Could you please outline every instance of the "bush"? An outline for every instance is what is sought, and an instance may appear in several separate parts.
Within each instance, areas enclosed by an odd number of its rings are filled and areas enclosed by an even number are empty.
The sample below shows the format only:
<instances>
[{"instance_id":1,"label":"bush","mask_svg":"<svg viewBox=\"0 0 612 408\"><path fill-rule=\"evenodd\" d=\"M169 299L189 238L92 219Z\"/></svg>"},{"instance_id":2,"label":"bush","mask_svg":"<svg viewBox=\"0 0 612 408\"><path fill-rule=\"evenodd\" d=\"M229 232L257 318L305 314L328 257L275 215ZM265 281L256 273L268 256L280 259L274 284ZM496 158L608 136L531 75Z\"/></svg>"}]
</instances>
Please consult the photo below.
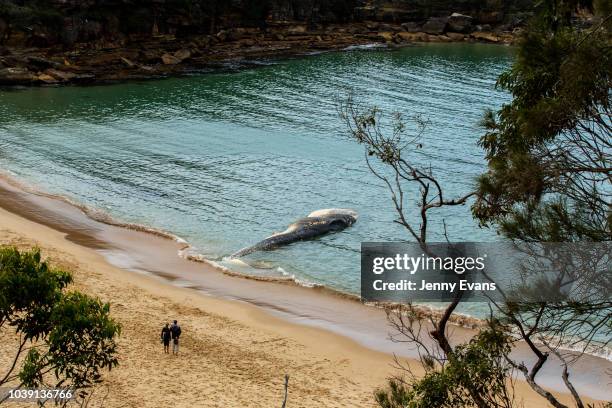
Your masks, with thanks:
<instances>
[{"instance_id":1,"label":"bush","mask_svg":"<svg viewBox=\"0 0 612 408\"><path fill-rule=\"evenodd\" d=\"M39 249L22 252L13 247L1 247L0 252L0 329L14 329L20 339L11 365L6 373L0 372L0 385L18 382L20 386L33 387L62 387L78 390L81 397L85 396L89 387L101 381L101 368L111 369L117 365L115 337L120 334L120 325L110 317L110 305L76 291L66 291L72 280L71 274L62 270L49 267L46 262L42 262ZM21 368L16 367L23 357Z\"/></svg>"}]
</instances>

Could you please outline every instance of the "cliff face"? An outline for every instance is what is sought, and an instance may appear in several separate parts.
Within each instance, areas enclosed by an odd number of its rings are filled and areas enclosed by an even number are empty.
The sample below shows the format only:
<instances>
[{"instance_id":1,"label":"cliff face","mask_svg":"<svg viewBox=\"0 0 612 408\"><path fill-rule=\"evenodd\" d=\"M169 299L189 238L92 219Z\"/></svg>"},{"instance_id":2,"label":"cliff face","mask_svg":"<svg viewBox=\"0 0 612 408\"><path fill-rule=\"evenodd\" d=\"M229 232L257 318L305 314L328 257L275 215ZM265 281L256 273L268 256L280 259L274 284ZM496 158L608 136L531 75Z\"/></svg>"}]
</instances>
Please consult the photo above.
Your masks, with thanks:
<instances>
[{"instance_id":1,"label":"cliff face","mask_svg":"<svg viewBox=\"0 0 612 408\"><path fill-rule=\"evenodd\" d=\"M356 0L186 0L4 0L0 0L0 41L25 41L41 46L59 43L70 45L76 42L86 42L104 37L117 40L127 36L151 36L159 34L171 34L181 36L192 34L212 34L223 28L240 27L265 27L267 20L292 20L306 22L311 24L341 22L351 19Z\"/></svg>"},{"instance_id":2,"label":"cliff face","mask_svg":"<svg viewBox=\"0 0 612 408\"><path fill-rule=\"evenodd\" d=\"M512 18L521 18L533 8L535 2L531 0L406 0L387 1L383 0L373 0L358 8L362 13L362 17L382 21L422 21L432 17L439 17L448 16L453 13L468 15L474 18L474 22L480 24L494 24L509 23Z\"/></svg>"},{"instance_id":3,"label":"cliff face","mask_svg":"<svg viewBox=\"0 0 612 408\"><path fill-rule=\"evenodd\" d=\"M367 0L0 0L0 85L47 85L101 83L177 75L248 63L252 61L331 50L340 50L353 45L380 43L395 46L416 42L473 42L512 43L514 31L526 17L531 4L523 4L523 0L397 0L393 1Z\"/></svg>"},{"instance_id":4,"label":"cliff face","mask_svg":"<svg viewBox=\"0 0 612 408\"><path fill-rule=\"evenodd\" d=\"M104 42L108 44L122 44L132 39L153 37L167 34L183 37L195 34L216 34L219 30L238 27L256 27L262 29L284 22L302 23L308 28L319 27L326 24L360 20L400 23L407 22L425 23L428 18L439 16L448 16L453 12L471 15L475 24L498 24L520 18L520 13L532 7L532 1L522 0L397 0L393 1L335 0L0 0L0 44L45 47L56 46L71 47L77 43Z\"/></svg>"}]
</instances>

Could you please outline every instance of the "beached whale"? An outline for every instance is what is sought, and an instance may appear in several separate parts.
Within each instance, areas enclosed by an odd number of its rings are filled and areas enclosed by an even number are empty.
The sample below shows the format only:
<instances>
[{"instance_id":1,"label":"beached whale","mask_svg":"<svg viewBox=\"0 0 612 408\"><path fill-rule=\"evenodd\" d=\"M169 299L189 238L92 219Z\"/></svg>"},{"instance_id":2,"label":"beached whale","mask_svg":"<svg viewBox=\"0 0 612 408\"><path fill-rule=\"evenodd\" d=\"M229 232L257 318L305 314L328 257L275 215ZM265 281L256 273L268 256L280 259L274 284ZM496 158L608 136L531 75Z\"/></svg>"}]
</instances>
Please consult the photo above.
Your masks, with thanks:
<instances>
[{"instance_id":1,"label":"beached whale","mask_svg":"<svg viewBox=\"0 0 612 408\"><path fill-rule=\"evenodd\" d=\"M243 249L231 255L230 258L237 258L259 251L271 250L294 242L314 238L332 232L336 232L344 229L355 223L358 217L357 213L353 210L341 209L325 209L313 212L305 218L300 219L293 223L283 232L276 233L254 245Z\"/></svg>"}]
</instances>

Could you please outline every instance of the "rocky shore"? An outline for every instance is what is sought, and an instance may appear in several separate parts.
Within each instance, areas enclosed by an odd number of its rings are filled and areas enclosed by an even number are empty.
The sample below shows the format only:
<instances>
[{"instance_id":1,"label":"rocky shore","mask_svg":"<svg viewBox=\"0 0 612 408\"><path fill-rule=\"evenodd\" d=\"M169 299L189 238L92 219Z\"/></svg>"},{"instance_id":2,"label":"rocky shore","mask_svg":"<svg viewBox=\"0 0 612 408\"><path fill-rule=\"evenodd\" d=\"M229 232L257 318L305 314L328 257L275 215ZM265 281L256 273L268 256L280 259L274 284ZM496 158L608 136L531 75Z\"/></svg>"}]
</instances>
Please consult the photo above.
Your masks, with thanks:
<instances>
[{"instance_id":1,"label":"rocky shore","mask_svg":"<svg viewBox=\"0 0 612 408\"><path fill-rule=\"evenodd\" d=\"M0 86L25 86L100 83L178 75L227 67L234 67L269 59L342 49L349 46L375 43L396 47L421 42L483 42L509 44L532 14L533 3L527 0L502 0L498 2L435 0L157 0L51 0L44 2L33 0L0 0Z\"/></svg>"},{"instance_id":2,"label":"rocky shore","mask_svg":"<svg viewBox=\"0 0 612 408\"><path fill-rule=\"evenodd\" d=\"M0 86L25 86L71 84L92 84L178 75L215 69L249 65L261 60L293 56L325 51L338 50L354 45L373 44L387 45L391 47L403 46L419 42L483 42L509 44L513 39L512 32L494 32L487 28L469 32L464 32L449 23L459 18L449 18L428 22L422 27L412 24L383 24L375 22L330 25L321 30L308 30L306 26L287 24L263 31L258 28L238 28L220 31L215 35L197 35L181 38L171 34L151 36L145 39L135 39L120 45L108 42L93 44L83 43L67 50L60 46L52 47L0 47ZM455 27L455 31L449 31L448 27Z\"/></svg>"}]
</instances>

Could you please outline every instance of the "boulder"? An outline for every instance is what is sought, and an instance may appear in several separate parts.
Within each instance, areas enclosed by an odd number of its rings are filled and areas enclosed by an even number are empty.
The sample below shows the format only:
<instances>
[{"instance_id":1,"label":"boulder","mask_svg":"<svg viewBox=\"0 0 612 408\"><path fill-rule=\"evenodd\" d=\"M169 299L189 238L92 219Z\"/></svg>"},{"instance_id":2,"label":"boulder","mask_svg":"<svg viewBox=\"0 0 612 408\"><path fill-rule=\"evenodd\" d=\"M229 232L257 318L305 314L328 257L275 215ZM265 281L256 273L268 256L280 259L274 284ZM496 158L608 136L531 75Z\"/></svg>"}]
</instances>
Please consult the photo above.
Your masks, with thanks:
<instances>
[{"instance_id":1,"label":"boulder","mask_svg":"<svg viewBox=\"0 0 612 408\"><path fill-rule=\"evenodd\" d=\"M230 36L228 30L221 30L216 35L216 37L220 42L224 42L228 40Z\"/></svg>"},{"instance_id":2,"label":"boulder","mask_svg":"<svg viewBox=\"0 0 612 408\"><path fill-rule=\"evenodd\" d=\"M123 57L121 57L121 60L127 67L132 68L136 65L132 62L132 61L127 58Z\"/></svg>"},{"instance_id":3,"label":"boulder","mask_svg":"<svg viewBox=\"0 0 612 408\"><path fill-rule=\"evenodd\" d=\"M183 61L192 57L192 52L188 49L180 49L174 53L174 57L175 57L181 61Z\"/></svg>"},{"instance_id":4,"label":"boulder","mask_svg":"<svg viewBox=\"0 0 612 408\"><path fill-rule=\"evenodd\" d=\"M416 33L421 31L421 27L418 23L414 22L406 22L408 23L403 23L401 26L404 31L410 33Z\"/></svg>"},{"instance_id":5,"label":"boulder","mask_svg":"<svg viewBox=\"0 0 612 408\"><path fill-rule=\"evenodd\" d=\"M70 78L70 82L82 84L95 82L96 78L95 74L89 73L70 74L70 73L63 72L63 74L67 74L69 75L65 78Z\"/></svg>"},{"instance_id":6,"label":"boulder","mask_svg":"<svg viewBox=\"0 0 612 408\"><path fill-rule=\"evenodd\" d=\"M392 42L394 39L394 34L391 32L385 31L387 32L378 32L378 37L382 39L386 42Z\"/></svg>"},{"instance_id":7,"label":"boulder","mask_svg":"<svg viewBox=\"0 0 612 408\"><path fill-rule=\"evenodd\" d=\"M448 37L453 41L464 41L466 36L463 34L461 33L449 32L445 35Z\"/></svg>"},{"instance_id":8,"label":"boulder","mask_svg":"<svg viewBox=\"0 0 612 408\"><path fill-rule=\"evenodd\" d=\"M445 35L440 35L424 34L428 37L427 38L424 42L432 42L436 43L447 42L453 42L450 38Z\"/></svg>"},{"instance_id":9,"label":"boulder","mask_svg":"<svg viewBox=\"0 0 612 408\"><path fill-rule=\"evenodd\" d=\"M180 64L181 60L176 57L173 55L168 53L164 53L161 57L161 59L164 65L175 65Z\"/></svg>"},{"instance_id":10,"label":"boulder","mask_svg":"<svg viewBox=\"0 0 612 408\"><path fill-rule=\"evenodd\" d=\"M52 68L57 67L61 65L56 62L40 57L34 56L28 56L26 59L27 64L29 69L34 70L43 70L47 68Z\"/></svg>"},{"instance_id":11,"label":"boulder","mask_svg":"<svg viewBox=\"0 0 612 408\"><path fill-rule=\"evenodd\" d=\"M61 70L53 69L47 69L44 73L53 77L57 80L64 82L67 82L75 78L77 75L71 72L59 71Z\"/></svg>"},{"instance_id":12,"label":"boulder","mask_svg":"<svg viewBox=\"0 0 612 408\"><path fill-rule=\"evenodd\" d=\"M158 62L160 58L160 53L161 52L156 49L144 49L139 51L138 60L150 63Z\"/></svg>"},{"instance_id":13,"label":"boulder","mask_svg":"<svg viewBox=\"0 0 612 408\"><path fill-rule=\"evenodd\" d=\"M493 31L496 33L511 33L513 28L512 27L510 24L503 24L496 26Z\"/></svg>"},{"instance_id":14,"label":"boulder","mask_svg":"<svg viewBox=\"0 0 612 408\"><path fill-rule=\"evenodd\" d=\"M211 36L205 36L201 37L197 37L194 39L195 45L199 48L205 49L209 48L212 42L214 41Z\"/></svg>"},{"instance_id":15,"label":"boulder","mask_svg":"<svg viewBox=\"0 0 612 408\"><path fill-rule=\"evenodd\" d=\"M122 56L118 53L114 52L106 52L100 53L95 55L89 59L89 63L94 66L108 66L108 65L121 63Z\"/></svg>"},{"instance_id":16,"label":"boulder","mask_svg":"<svg viewBox=\"0 0 612 408\"><path fill-rule=\"evenodd\" d=\"M252 47L256 45L256 40L248 38L240 41L239 44L240 47Z\"/></svg>"},{"instance_id":17,"label":"boulder","mask_svg":"<svg viewBox=\"0 0 612 408\"><path fill-rule=\"evenodd\" d=\"M37 77L29 71L29 70L25 68L12 67L8 68L0 69L0 84L16 85L21 84L30 84Z\"/></svg>"},{"instance_id":18,"label":"boulder","mask_svg":"<svg viewBox=\"0 0 612 408\"><path fill-rule=\"evenodd\" d=\"M43 74L38 75L36 79L41 82L48 84L53 84L58 83L58 80L52 76L48 74L43 73Z\"/></svg>"},{"instance_id":19,"label":"boulder","mask_svg":"<svg viewBox=\"0 0 612 408\"><path fill-rule=\"evenodd\" d=\"M364 32L363 27L358 25L352 25L347 28L347 30L348 32L353 35L363 32Z\"/></svg>"},{"instance_id":20,"label":"boulder","mask_svg":"<svg viewBox=\"0 0 612 408\"><path fill-rule=\"evenodd\" d=\"M1 60L3 65L7 67L27 67L26 59L23 58L23 56L13 54L9 54L9 55L2 56L0 59Z\"/></svg>"},{"instance_id":21,"label":"boulder","mask_svg":"<svg viewBox=\"0 0 612 408\"><path fill-rule=\"evenodd\" d=\"M378 31L391 32L396 32L401 31L398 26L394 26L389 24L380 24Z\"/></svg>"},{"instance_id":22,"label":"boulder","mask_svg":"<svg viewBox=\"0 0 612 408\"><path fill-rule=\"evenodd\" d=\"M290 34L303 34L307 32L307 26L305 25L292 25L287 28L287 33Z\"/></svg>"},{"instance_id":23,"label":"boulder","mask_svg":"<svg viewBox=\"0 0 612 408\"><path fill-rule=\"evenodd\" d=\"M428 41L428 37L427 34L420 32L416 33L406 32L400 32L396 34L396 38L398 38L403 42L424 42Z\"/></svg>"},{"instance_id":24,"label":"boulder","mask_svg":"<svg viewBox=\"0 0 612 408\"><path fill-rule=\"evenodd\" d=\"M246 36L250 37L258 35L262 32L261 28L257 27L240 27L233 29L241 36Z\"/></svg>"},{"instance_id":25,"label":"boulder","mask_svg":"<svg viewBox=\"0 0 612 408\"><path fill-rule=\"evenodd\" d=\"M494 33L488 32L475 32L471 34L471 37L479 41L482 41L496 43L500 42L500 38L496 35Z\"/></svg>"},{"instance_id":26,"label":"boulder","mask_svg":"<svg viewBox=\"0 0 612 408\"><path fill-rule=\"evenodd\" d=\"M453 13L448 20L448 31L459 33L470 33L473 29L473 24L472 26L473 18L469 16L457 13Z\"/></svg>"},{"instance_id":27,"label":"boulder","mask_svg":"<svg viewBox=\"0 0 612 408\"><path fill-rule=\"evenodd\" d=\"M394 37L394 42L399 43L406 42L410 42L412 41L411 37L411 33L405 32L398 32L400 33L396 33Z\"/></svg>"},{"instance_id":28,"label":"boulder","mask_svg":"<svg viewBox=\"0 0 612 408\"><path fill-rule=\"evenodd\" d=\"M476 26L474 31L487 32L493 31L491 25L487 24L483 24L485 25L478 25Z\"/></svg>"},{"instance_id":29,"label":"boulder","mask_svg":"<svg viewBox=\"0 0 612 408\"><path fill-rule=\"evenodd\" d=\"M443 34L446 30L448 22L448 17L433 17L429 19L423 26L422 31L429 34L434 34L436 35Z\"/></svg>"}]
</instances>

